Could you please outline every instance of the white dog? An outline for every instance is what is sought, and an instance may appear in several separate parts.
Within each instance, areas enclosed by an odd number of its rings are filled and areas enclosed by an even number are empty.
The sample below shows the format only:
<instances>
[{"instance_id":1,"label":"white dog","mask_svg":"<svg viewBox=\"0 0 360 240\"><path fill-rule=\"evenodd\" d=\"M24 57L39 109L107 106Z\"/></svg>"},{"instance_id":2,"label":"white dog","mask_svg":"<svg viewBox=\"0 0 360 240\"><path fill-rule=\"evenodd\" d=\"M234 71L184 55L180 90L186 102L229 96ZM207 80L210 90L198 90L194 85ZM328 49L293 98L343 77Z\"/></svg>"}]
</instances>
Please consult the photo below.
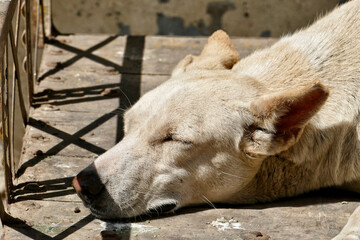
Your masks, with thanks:
<instances>
[{"instance_id":1,"label":"white dog","mask_svg":"<svg viewBox=\"0 0 360 240\"><path fill-rule=\"evenodd\" d=\"M186 56L176 67L168 81L145 95L125 114L125 135L122 141L97 159L93 164L79 174L73 181L76 191L95 215L101 218L116 218L131 217L154 211L164 212L207 201L223 203L251 203L269 201L283 197L292 196L323 187L340 186L360 193L360 0L355 0L338 8L306 29L285 37L270 48L255 52L250 56L241 60L227 35L221 31L215 32L209 39L200 56ZM336 239L360 239L360 207L352 216L347 225Z\"/></svg>"}]
</instances>

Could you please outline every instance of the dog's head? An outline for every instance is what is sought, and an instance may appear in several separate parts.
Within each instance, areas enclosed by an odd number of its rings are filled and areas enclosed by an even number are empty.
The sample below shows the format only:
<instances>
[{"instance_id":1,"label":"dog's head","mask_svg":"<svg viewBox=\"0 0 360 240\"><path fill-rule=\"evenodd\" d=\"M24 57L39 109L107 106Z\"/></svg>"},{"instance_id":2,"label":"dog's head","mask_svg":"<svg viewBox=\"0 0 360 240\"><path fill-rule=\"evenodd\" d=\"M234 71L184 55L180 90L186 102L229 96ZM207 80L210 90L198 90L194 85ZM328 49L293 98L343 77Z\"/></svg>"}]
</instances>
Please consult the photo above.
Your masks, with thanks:
<instances>
[{"instance_id":1,"label":"dog's head","mask_svg":"<svg viewBox=\"0 0 360 240\"><path fill-rule=\"evenodd\" d=\"M246 202L244 190L256 174L263 160L268 156L276 154L289 148L299 139L304 127L322 106L328 95L327 91L321 84L315 83L301 89L288 92L262 95L267 90L256 80L232 71L232 67L239 61L239 56L227 35L219 30L210 37L200 56L188 56L179 63L168 81L146 94L131 108L124 114L124 137L121 142L102 155L91 165L80 173L73 181L74 186L80 196L95 215L102 218L116 218L131 217L152 212L166 212L184 206L209 202Z\"/></svg>"}]
</instances>

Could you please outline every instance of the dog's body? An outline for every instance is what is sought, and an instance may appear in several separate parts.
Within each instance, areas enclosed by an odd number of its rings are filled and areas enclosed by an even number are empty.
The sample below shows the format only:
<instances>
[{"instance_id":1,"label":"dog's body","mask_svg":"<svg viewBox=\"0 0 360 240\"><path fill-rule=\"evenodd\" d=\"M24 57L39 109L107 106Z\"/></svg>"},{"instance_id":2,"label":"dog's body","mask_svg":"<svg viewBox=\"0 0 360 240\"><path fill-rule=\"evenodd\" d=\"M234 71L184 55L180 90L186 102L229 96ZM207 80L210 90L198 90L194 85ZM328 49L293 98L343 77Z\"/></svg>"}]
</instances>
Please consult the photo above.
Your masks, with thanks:
<instances>
[{"instance_id":1,"label":"dog's body","mask_svg":"<svg viewBox=\"0 0 360 240\"><path fill-rule=\"evenodd\" d=\"M200 56L188 56L180 62L173 72L171 79L147 94L125 114L125 137L120 143L98 158L95 163L78 175L74 182L75 189L96 216L108 218L132 217L154 210L173 210L183 206L203 203L205 201L229 203L251 203L274 200L281 197L292 196L323 187L340 186L360 193L360 1L356 0L340 7L308 28L282 39L270 48L256 52L241 61L230 40L224 32L218 31L211 36ZM338 238L342 239L349 235L360 237L360 208L358 208Z\"/></svg>"}]
</instances>

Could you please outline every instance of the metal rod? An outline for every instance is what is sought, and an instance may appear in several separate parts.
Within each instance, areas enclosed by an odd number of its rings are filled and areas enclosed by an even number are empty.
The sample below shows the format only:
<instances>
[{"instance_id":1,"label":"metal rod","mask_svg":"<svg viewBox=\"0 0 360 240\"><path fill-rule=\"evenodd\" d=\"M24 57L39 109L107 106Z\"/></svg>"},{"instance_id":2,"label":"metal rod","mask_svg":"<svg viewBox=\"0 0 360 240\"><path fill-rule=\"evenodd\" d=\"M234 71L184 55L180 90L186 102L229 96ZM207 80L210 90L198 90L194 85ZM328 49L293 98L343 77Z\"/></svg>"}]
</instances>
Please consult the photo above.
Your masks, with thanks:
<instances>
[{"instance_id":1,"label":"metal rod","mask_svg":"<svg viewBox=\"0 0 360 240\"><path fill-rule=\"evenodd\" d=\"M8 194L9 198L11 195L11 191L13 184L13 175L12 162L13 158L11 156L11 151L13 142L11 140L10 123L10 115L9 111L10 107L9 100L9 71L9 49L8 38L6 38L4 56L5 54L5 76L6 98L5 106L7 107L5 108L6 114L6 134L8 142L7 147L7 152L8 164L10 175L6 176L8 177L9 189Z\"/></svg>"},{"instance_id":2,"label":"metal rod","mask_svg":"<svg viewBox=\"0 0 360 240\"><path fill-rule=\"evenodd\" d=\"M27 121L27 115L25 107L24 98L23 98L21 81L20 76L18 59L17 54L17 48L12 28L11 27L9 32L10 34L10 40L12 52L14 63L14 68L13 81L14 79L18 80L16 82L18 86L18 90L20 109L21 109L22 117L24 125L26 125Z\"/></svg>"},{"instance_id":3,"label":"metal rod","mask_svg":"<svg viewBox=\"0 0 360 240\"><path fill-rule=\"evenodd\" d=\"M8 80L7 69L8 65L7 58L8 50L7 37L5 41L4 52L4 56L2 56L2 61L3 61L1 74L2 100L2 116L3 132L2 137L3 135L3 155L4 159L5 185L6 185L5 192L8 204L10 202L10 198L11 190L13 185L12 180L12 176L9 152L9 123L8 100Z\"/></svg>"},{"instance_id":4,"label":"metal rod","mask_svg":"<svg viewBox=\"0 0 360 240\"><path fill-rule=\"evenodd\" d=\"M18 39L20 27L20 16L21 6L22 0L18 0L18 4L17 9L16 18L15 35L15 45L17 48L18 44Z\"/></svg>"},{"instance_id":5,"label":"metal rod","mask_svg":"<svg viewBox=\"0 0 360 240\"><path fill-rule=\"evenodd\" d=\"M27 57L26 66L28 79L29 101L30 106L32 106L32 100L34 89L33 75L32 68L32 56L31 49L32 51L31 38L31 17L30 19L31 13L31 4L30 6L31 0L25 0L25 16L26 36L26 59Z\"/></svg>"},{"instance_id":6,"label":"metal rod","mask_svg":"<svg viewBox=\"0 0 360 240\"><path fill-rule=\"evenodd\" d=\"M15 108L16 88L16 71L15 64L13 64L12 88L11 95L11 103L9 107L10 108L11 106L11 119L9 127L11 127L10 136L10 159L12 171L11 170L12 175L12 179L14 179L15 164L14 157L14 143L15 123ZM11 38L12 28L11 26L9 36L11 44L12 54L13 56L14 54L13 39Z\"/></svg>"},{"instance_id":7,"label":"metal rod","mask_svg":"<svg viewBox=\"0 0 360 240\"><path fill-rule=\"evenodd\" d=\"M20 24L20 15L21 10L22 0L18 0L18 5L16 19L15 38L14 35L13 30L14 29L10 28L10 36L11 42L13 58L15 67L14 68L15 73L14 73L13 77L16 76L18 91L20 107L22 115L24 126L27 124L27 115L26 110L25 103L22 90L22 84L20 70L18 57L17 53L18 53L19 38Z\"/></svg>"},{"instance_id":8,"label":"metal rod","mask_svg":"<svg viewBox=\"0 0 360 240\"><path fill-rule=\"evenodd\" d=\"M44 1L42 0L40 0L41 17L42 25L41 23L42 27L43 43L41 44L44 44L46 40L45 27L45 23L44 8ZM50 10L51 12L51 9Z\"/></svg>"},{"instance_id":9,"label":"metal rod","mask_svg":"<svg viewBox=\"0 0 360 240\"><path fill-rule=\"evenodd\" d=\"M5 120L5 111L4 113L5 105L5 73L4 75L5 68L3 62L4 64L4 56L0 56L1 65L1 108L2 106L1 115L1 119L2 129L3 131L6 127ZM9 174L7 166L6 147L6 143L7 141L6 136L4 130L1 135L2 139L3 150L3 154L2 158L4 168L5 180L5 195L8 202L8 186L9 188L7 174ZM4 210L4 212L0 211L1 213L1 217L3 220L6 214ZM1 200L1 206L5 211L5 208Z\"/></svg>"},{"instance_id":10,"label":"metal rod","mask_svg":"<svg viewBox=\"0 0 360 240\"><path fill-rule=\"evenodd\" d=\"M34 58L33 75L33 81L34 83L37 79L37 67L38 49L39 31L39 26L40 14L39 10L40 8L40 4L39 0L37 0L36 3L37 4L36 9L36 25L35 42Z\"/></svg>"}]
</instances>

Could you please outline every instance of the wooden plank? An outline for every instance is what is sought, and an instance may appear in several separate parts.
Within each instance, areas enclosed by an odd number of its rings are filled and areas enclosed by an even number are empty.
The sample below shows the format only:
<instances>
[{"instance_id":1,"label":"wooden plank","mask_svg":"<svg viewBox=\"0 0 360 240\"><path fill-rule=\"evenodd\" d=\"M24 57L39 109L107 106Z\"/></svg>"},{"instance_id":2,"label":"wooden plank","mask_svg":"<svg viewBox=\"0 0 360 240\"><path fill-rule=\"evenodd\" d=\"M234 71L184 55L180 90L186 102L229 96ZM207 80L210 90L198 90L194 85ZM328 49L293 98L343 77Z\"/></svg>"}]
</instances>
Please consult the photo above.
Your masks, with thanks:
<instances>
[{"instance_id":1,"label":"wooden plank","mask_svg":"<svg viewBox=\"0 0 360 240\"><path fill-rule=\"evenodd\" d=\"M130 106L122 92L132 101L168 79L172 69L181 58L188 54L198 54L207 40L203 38L163 37L149 37L132 39L137 45L128 47L127 37L114 37L106 35L72 35L57 37L55 43L45 46L44 55L40 71L45 76L36 87L35 108L30 111L31 119L24 138L22 161L25 170L18 179L16 193L17 202L9 206L12 216L25 219L27 224L5 227L5 239L110 239L187 239L270 239L330 239L338 233L358 204L359 198L332 190L322 191L291 199L286 199L273 203L242 206L218 206L218 210L204 206L180 210L177 214L150 219L137 219L138 221L115 226L116 232L105 228L105 224L99 220L93 220L71 188L71 177L93 161L100 152L108 149L115 144L121 131L121 109ZM239 50L241 57L245 57L255 50L272 44L276 39L233 39L235 46ZM228 222L232 218L236 220L240 229L219 230L210 223L222 217ZM75 208L79 208L80 213L75 213Z\"/></svg>"},{"instance_id":2,"label":"wooden plank","mask_svg":"<svg viewBox=\"0 0 360 240\"><path fill-rule=\"evenodd\" d=\"M242 206L221 207L217 209L210 209L206 207L183 209L176 214L148 220L144 219L133 223L123 222L116 225L108 224L109 228L117 229L117 231L105 230L103 221L89 219L85 220L84 225L76 224L87 218L89 211L83 207L79 201L63 201L59 202L49 201L21 201L11 206L12 214L19 216L27 215L27 225L5 228L5 239L50 239L63 233L65 234L73 228L74 232L64 239L102 239L101 235L114 236L110 239L192 239L208 240L225 239L231 240L236 239L283 239L329 239L335 236L346 222L351 213L356 207L358 203L352 202L343 205L337 198L324 198L319 194L315 196L304 196L297 199L291 199L269 204L260 204L248 206ZM219 230L213 223L222 218L223 223L233 219L238 225L239 229L233 229ZM75 208L79 209L81 213L75 213Z\"/></svg>"}]
</instances>

